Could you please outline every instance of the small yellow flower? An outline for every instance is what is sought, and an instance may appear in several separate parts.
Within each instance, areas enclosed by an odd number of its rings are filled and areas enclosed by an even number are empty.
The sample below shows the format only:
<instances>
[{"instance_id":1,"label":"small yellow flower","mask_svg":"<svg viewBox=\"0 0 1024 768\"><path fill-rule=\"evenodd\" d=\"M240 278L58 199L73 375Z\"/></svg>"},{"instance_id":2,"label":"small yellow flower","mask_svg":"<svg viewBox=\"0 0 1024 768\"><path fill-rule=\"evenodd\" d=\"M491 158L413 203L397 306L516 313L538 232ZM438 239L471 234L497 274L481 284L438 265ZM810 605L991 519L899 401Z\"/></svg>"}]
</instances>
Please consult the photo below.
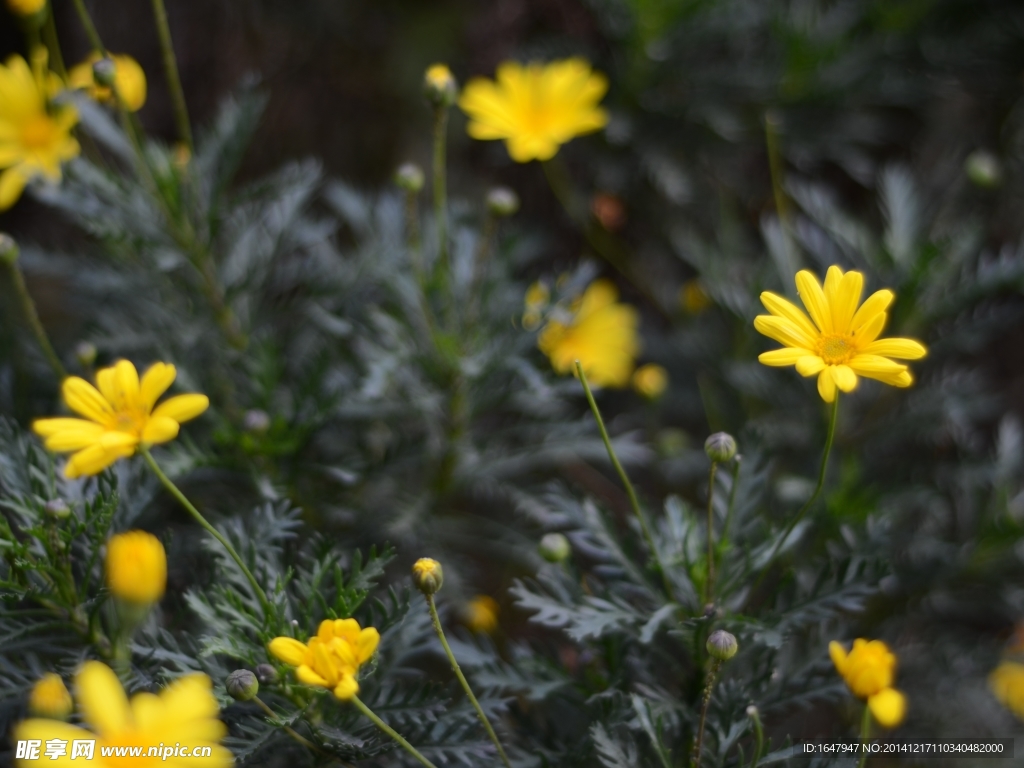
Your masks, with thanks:
<instances>
[{"instance_id":1,"label":"small yellow flower","mask_svg":"<svg viewBox=\"0 0 1024 768\"><path fill-rule=\"evenodd\" d=\"M92 733L78 726L47 719L28 719L16 725L11 736L15 740L38 740L44 743L55 738L64 741L68 751L63 760L69 760L73 741L94 740L93 759L87 764L95 768L121 768L129 763L138 768L157 768L161 766L201 765L205 768L229 768L233 763L232 753L219 743L228 730L218 718L219 708L209 678L204 674L190 674L176 680L158 694L138 693L129 700L114 672L103 663L88 660L80 669L75 678L75 696L84 720L92 729ZM162 743L171 746L179 743L195 750L210 750L210 756L201 759L183 758L168 760L163 756L147 757L145 749ZM103 752L108 746L143 746L143 756L126 761L123 757L104 757ZM17 760L16 765L27 768L38 764L39 760Z\"/></svg>"},{"instance_id":2,"label":"small yellow flower","mask_svg":"<svg viewBox=\"0 0 1024 768\"><path fill-rule=\"evenodd\" d=\"M990 690L1000 703L1012 712L1015 716L1024 721L1024 664L1010 661L1003 661L990 674L988 680Z\"/></svg>"},{"instance_id":3,"label":"small yellow flower","mask_svg":"<svg viewBox=\"0 0 1024 768\"><path fill-rule=\"evenodd\" d=\"M512 160L523 163L533 160L548 160L556 154L560 146L575 137L601 129L608 123L608 114L597 105L607 90L608 82L603 75L593 72L589 63L579 57L546 64L534 63L524 66L514 62L505 62L498 67L495 81L477 77L466 84L458 105L471 118L466 130L472 138L483 140L504 140Z\"/></svg>"},{"instance_id":4,"label":"small yellow flower","mask_svg":"<svg viewBox=\"0 0 1024 768\"><path fill-rule=\"evenodd\" d=\"M679 297L680 304L686 313L692 315L698 315L713 304L712 300L706 293L700 280L696 279L692 279L685 282L680 290Z\"/></svg>"},{"instance_id":5,"label":"small yellow flower","mask_svg":"<svg viewBox=\"0 0 1024 768\"><path fill-rule=\"evenodd\" d=\"M134 58L125 54L109 54L115 65L114 84L127 110L135 113L145 104L147 96L147 81L143 69ZM101 58L99 53L94 52L82 62L71 68L68 74L69 85L73 88L83 90L96 101L109 104L115 103L111 88L95 84L92 66Z\"/></svg>"},{"instance_id":6,"label":"small yellow flower","mask_svg":"<svg viewBox=\"0 0 1024 768\"><path fill-rule=\"evenodd\" d=\"M29 709L32 714L40 717L61 720L66 719L73 710L73 702L70 694L60 676L53 673L47 673L34 685L29 698Z\"/></svg>"},{"instance_id":7,"label":"small yellow flower","mask_svg":"<svg viewBox=\"0 0 1024 768\"><path fill-rule=\"evenodd\" d=\"M628 386L640 348L638 333L639 315L632 306L617 303L618 293L614 284L607 280L598 280L591 284L577 303L572 319L567 324L557 320L550 320L538 336L538 346L549 358L555 370L562 374L574 370L575 360L579 360L590 383L594 385L620 388Z\"/></svg>"},{"instance_id":8,"label":"small yellow flower","mask_svg":"<svg viewBox=\"0 0 1024 768\"><path fill-rule=\"evenodd\" d=\"M912 360L925 357L926 349L920 342L902 338L878 339L887 319L887 309L896 296L892 291L884 289L876 292L860 305L864 279L862 273L851 271L844 274L838 266L831 266L828 271L823 289L811 272L804 270L796 274L796 287L810 317L786 299L771 292L761 293L761 300L771 314L758 316L753 323L759 332L783 344L785 348L760 354L759 361L768 366L794 366L805 378L816 374L819 394L825 402L834 402L838 389L849 393L857 387L859 375L898 387L908 387L914 382L907 366L889 358Z\"/></svg>"},{"instance_id":9,"label":"small yellow flower","mask_svg":"<svg viewBox=\"0 0 1024 768\"><path fill-rule=\"evenodd\" d=\"M7 6L12 13L19 16L30 16L35 14L42 10L46 6L47 0L6 0Z\"/></svg>"},{"instance_id":10,"label":"small yellow flower","mask_svg":"<svg viewBox=\"0 0 1024 768\"><path fill-rule=\"evenodd\" d=\"M359 668L372 657L379 643L380 637L378 631L373 627L361 628L357 620L349 618L321 622L318 633L307 645L291 637L277 637L269 643L268 650L273 656L296 669L296 677L302 684L330 689L338 699L349 700L359 692L359 685L356 679Z\"/></svg>"},{"instance_id":11,"label":"small yellow flower","mask_svg":"<svg viewBox=\"0 0 1024 768\"><path fill-rule=\"evenodd\" d=\"M165 592L167 576L167 562L164 547L156 537L144 531L135 530L113 536L108 542L105 568L108 587L115 596L127 601L140 604L149 604L159 601Z\"/></svg>"},{"instance_id":12,"label":"small yellow flower","mask_svg":"<svg viewBox=\"0 0 1024 768\"><path fill-rule=\"evenodd\" d=\"M499 605L494 599L486 595L477 595L464 608L464 618L466 626L472 631L477 633L490 634L497 630L498 623Z\"/></svg>"},{"instance_id":13,"label":"small yellow flower","mask_svg":"<svg viewBox=\"0 0 1024 768\"><path fill-rule=\"evenodd\" d=\"M866 701L871 713L880 724L888 728L896 727L905 718L906 700L903 694L892 688L897 662L896 656L890 651L884 642L876 640L855 639L852 650L848 653L840 643L834 641L829 644L830 656L838 672L854 695Z\"/></svg>"},{"instance_id":14,"label":"small yellow flower","mask_svg":"<svg viewBox=\"0 0 1024 768\"><path fill-rule=\"evenodd\" d=\"M438 592L443 584L443 569L439 562L431 558L420 558L413 564L413 579L416 587L428 597Z\"/></svg>"},{"instance_id":15,"label":"small yellow flower","mask_svg":"<svg viewBox=\"0 0 1024 768\"><path fill-rule=\"evenodd\" d=\"M71 129L78 121L77 111L70 106L49 105L49 101L59 88L59 80L46 70L45 49L38 49L33 59L37 71L33 71L21 56L12 56L0 68L0 181L0 212L8 209L19 199L26 184L40 176L53 184L62 179L61 164L79 155L80 146L71 134Z\"/></svg>"},{"instance_id":16,"label":"small yellow flower","mask_svg":"<svg viewBox=\"0 0 1024 768\"><path fill-rule=\"evenodd\" d=\"M646 364L635 371L632 380L634 389L644 397L653 400L659 398L667 388L668 382L668 373L662 366L655 364Z\"/></svg>"},{"instance_id":17,"label":"small yellow flower","mask_svg":"<svg viewBox=\"0 0 1024 768\"><path fill-rule=\"evenodd\" d=\"M113 366L99 371L96 376L98 389L79 377L69 377L62 383L62 394L69 408L85 418L55 418L36 420L32 429L44 439L47 449L57 452L74 452L63 471L68 478L97 474L121 458L132 456L140 445L144 447L169 441L176 437L181 423L197 417L208 408L209 400L204 394L186 394L172 397L157 406L156 402L177 378L175 366L164 363L154 363L140 380L136 368L130 361L122 360Z\"/></svg>"}]
</instances>

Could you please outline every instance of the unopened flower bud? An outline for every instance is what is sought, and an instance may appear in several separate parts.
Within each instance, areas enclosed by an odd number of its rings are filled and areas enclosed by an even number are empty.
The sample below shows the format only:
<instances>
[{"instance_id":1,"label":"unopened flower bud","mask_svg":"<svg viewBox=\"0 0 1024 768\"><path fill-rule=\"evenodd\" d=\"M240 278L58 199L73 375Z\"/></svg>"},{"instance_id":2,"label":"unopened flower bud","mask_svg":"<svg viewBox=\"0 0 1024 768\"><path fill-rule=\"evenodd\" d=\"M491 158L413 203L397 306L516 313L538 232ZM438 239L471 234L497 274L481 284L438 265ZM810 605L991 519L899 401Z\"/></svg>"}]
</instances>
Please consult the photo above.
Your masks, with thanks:
<instances>
[{"instance_id":1,"label":"unopened flower bud","mask_svg":"<svg viewBox=\"0 0 1024 768\"><path fill-rule=\"evenodd\" d=\"M724 630L717 630L709 636L706 644L706 648L709 654L718 661L726 661L735 656L738 650L738 643L734 635Z\"/></svg>"},{"instance_id":2,"label":"unopened flower bud","mask_svg":"<svg viewBox=\"0 0 1024 768\"><path fill-rule=\"evenodd\" d=\"M424 187L425 178L423 170L417 165L413 163L405 163L398 168L395 174L394 180L397 186L405 191L415 193L420 191Z\"/></svg>"},{"instance_id":3,"label":"unopened flower bud","mask_svg":"<svg viewBox=\"0 0 1024 768\"><path fill-rule=\"evenodd\" d=\"M745 712L747 716L756 721L759 717L759 710L755 705L751 704L746 708Z\"/></svg>"},{"instance_id":4,"label":"unopened flower bud","mask_svg":"<svg viewBox=\"0 0 1024 768\"><path fill-rule=\"evenodd\" d=\"M980 149L973 152L965 159L965 171L968 177L973 183L982 188L995 188L1001 184L1003 175L1001 165L997 157L990 152Z\"/></svg>"},{"instance_id":5,"label":"unopened flower bud","mask_svg":"<svg viewBox=\"0 0 1024 768\"><path fill-rule=\"evenodd\" d=\"M82 367L87 369L92 367L97 359L98 351L95 345L87 341L82 341L75 346L74 353L77 360Z\"/></svg>"},{"instance_id":6,"label":"unopened flower bud","mask_svg":"<svg viewBox=\"0 0 1024 768\"><path fill-rule=\"evenodd\" d=\"M259 681L254 673L245 669L241 669L231 672L225 682L225 688L228 694L238 701L249 701L256 697L259 690Z\"/></svg>"},{"instance_id":7,"label":"unopened flower bud","mask_svg":"<svg viewBox=\"0 0 1024 768\"><path fill-rule=\"evenodd\" d=\"M268 685L277 682L278 678L278 674L275 668L269 664L263 663L256 666L255 671L256 677L261 684Z\"/></svg>"},{"instance_id":8,"label":"unopened flower bud","mask_svg":"<svg viewBox=\"0 0 1024 768\"><path fill-rule=\"evenodd\" d=\"M66 518L71 515L71 510L67 503L64 499L59 498L48 501L45 505L44 509L49 516L60 519Z\"/></svg>"},{"instance_id":9,"label":"unopened flower bud","mask_svg":"<svg viewBox=\"0 0 1024 768\"><path fill-rule=\"evenodd\" d=\"M35 684L31 691L28 704L30 712L37 716L51 719L66 720L73 710L73 700L61 677L53 673L47 673Z\"/></svg>"},{"instance_id":10,"label":"unopened flower bud","mask_svg":"<svg viewBox=\"0 0 1024 768\"><path fill-rule=\"evenodd\" d=\"M520 201L518 195L511 189L504 187L498 187L492 189L487 193L486 202L489 212L496 217L505 217L510 216L516 213L520 206Z\"/></svg>"},{"instance_id":11,"label":"unopened flower bud","mask_svg":"<svg viewBox=\"0 0 1024 768\"><path fill-rule=\"evenodd\" d=\"M20 251L16 241L9 235L5 233L0 233L0 261L10 265L15 264L19 256Z\"/></svg>"},{"instance_id":12,"label":"unopened flower bud","mask_svg":"<svg viewBox=\"0 0 1024 768\"><path fill-rule=\"evenodd\" d=\"M260 434L266 433L269 429L271 425L271 420L269 416L265 411L258 409L250 409L244 414L243 421L243 426L246 431L251 433Z\"/></svg>"},{"instance_id":13,"label":"unopened flower bud","mask_svg":"<svg viewBox=\"0 0 1024 768\"><path fill-rule=\"evenodd\" d=\"M97 85L105 87L112 87L116 79L117 66L114 60L109 57L99 59L92 64L92 68L94 81Z\"/></svg>"},{"instance_id":14,"label":"unopened flower bud","mask_svg":"<svg viewBox=\"0 0 1024 768\"><path fill-rule=\"evenodd\" d=\"M458 85L449 68L443 64L435 64L427 69L424 79L424 87L427 98L434 105L440 107L448 107L453 105L458 97Z\"/></svg>"},{"instance_id":15,"label":"unopened flower bud","mask_svg":"<svg viewBox=\"0 0 1024 768\"><path fill-rule=\"evenodd\" d=\"M538 549L541 556L547 561L553 563L557 563L565 561L571 554L571 546L567 537L560 533L548 533L542 537Z\"/></svg>"},{"instance_id":16,"label":"unopened flower bud","mask_svg":"<svg viewBox=\"0 0 1024 768\"><path fill-rule=\"evenodd\" d=\"M443 569L439 562L430 558L421 558L413 565L413 579L416 587L426 596L430 596L436 593L441 589L443 582Z\"/></svg>"},{"instance_id":17,"label":"unopened flower bud","mask_svg":"<svg viewBox=\"0 0 1024 768\"><path fill-rule=\"evenodd\" d=\"M705 452L710 459L715 462L725 462L730 460L735 456L737 449L736 441L732 436L724 432L719 432L708 437L705 443Z\"/></svg>"}]
</instances>

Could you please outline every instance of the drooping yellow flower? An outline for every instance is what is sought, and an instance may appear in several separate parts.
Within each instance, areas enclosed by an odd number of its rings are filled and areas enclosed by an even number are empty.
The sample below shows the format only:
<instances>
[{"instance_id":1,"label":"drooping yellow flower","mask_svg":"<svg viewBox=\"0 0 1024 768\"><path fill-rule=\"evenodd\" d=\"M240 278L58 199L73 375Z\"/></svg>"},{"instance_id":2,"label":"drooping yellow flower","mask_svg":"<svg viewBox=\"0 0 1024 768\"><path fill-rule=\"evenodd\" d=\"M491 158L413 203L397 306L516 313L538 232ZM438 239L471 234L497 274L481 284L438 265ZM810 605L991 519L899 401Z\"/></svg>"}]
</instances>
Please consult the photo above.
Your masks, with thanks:
<instances>
[{"instance_id":1,"label":"drooping yellow flower","mask_svg":"<svg viewBox=\"0 0 1024 768\"><path fill-rule=\"evenodd\" d=\"M466 130L472 138L483 140L504 140L512 160L523 163L535 159L544 161L553 157L561 145L578 136L599 130L608 123L608 115L598 104L607 90L608 82L604 76L593 71L589 63L579 57L546 64L534 63L524 66L514 62L505 62L498 67L495 81L477 77L466 84L458 105L471 118Z\"/></svg>"},{"instance_id":2,"label":"drooping yellow flower","mask_svg":"<svg viewBox=\"0 0 1024 768\"><path fill-rule=\"evenodd\" d=\"M190 765L208 768L227 768L233 764L232 752L218 743L227 733L227 728L218 718L219 709L209 678L204 674L191 674L174 681L158 694L138 693L129 700L114 672L102 662L91 661L84 663L75 678L75 696L85 723L92 728L92 732L74 725L47 719L28 719L15 726L12 736L14 740L39 740L45 745L47 741L58 739L66 742L66 755L53 762L43 758L45 762L55 765L78 765L78 759L71 761L74 741L95 741L92 756L86 763L94 768L121 768L129 764L138 768L185 768ZM134 747L142 747L141 757L104 757L101 752L107 747ZM175 745L187 746L193 755L211 753L206 758L175 754ZM162 743L166 749L159 756L148 756L148 748ZM16 760L17 765L27 768L41 763L37 760Z\"/></svg>"},{"instance_id":3,"label":"drooping yellow flower","mask_svg":"<svg viewBox=\"0 0 1024 768\"><path fill-rule=\"evenodd\" d=\"M771 292L761 293L761 301L771 314L758 316L753 323L759 332L785 345L783 349L763 353L758 357L761 363L775 367L794 365L799 373L806 377L817 375L818 391L823 400L832 403L838 390L849 393L857 387L859 375L899 387L908 387L914 382L907 366L891 359L912 360L924 357L927 349L917 341L901 338L878 339L887 321L887 309L896 296L887 288L876 292L861 304L864 276L855 270L845 273L836 265L828 269L823 289L811 272L804 270L796 274L796 287L810 317L786 299Z\"/></svg>"},{"instance_id":4,"label":"drooping yellow flower","mask_svg":"<svg viewBox=\"0 0 1024 768\"><path fill-rule=\"evenodd\" d=\"M359 685L356 677L360 666L372 657L379 643L380 637L378 631L373 627L361 628L356 619L323 620L319 627L318 634L305 644L291 637L277 637L269 643L268 650L273 656L296 669L296 677L303 684L330 689L338 699L349 700L359 692Z\"/></svg>"},{"instance_id":5,"label":"drooping yellow flower","mask_svg":"<svg viewBox=\"0 0 1024 768\"><path fill-rule=\"evenodd\" d=\"M477 633L490 634L494 632L498 625L498 616L500 608L497 602L491 597L487 595L477 595L464 608L464 618L466 626L472 631Z\"/></svg>"},{"instance_id":6,"label":"drooping yellow flower","mask_svg":"<svg viewBox=\"0 0 1024 768\"><path fill-rule=\"evenodd\" d=\"M902 723L906 710L906 697L893 688L897 659L883 641L875 640L855 639L852 650L848 653L840 643L834 641L829 644L830 656L838 672L854 695L865 700L873 716L883 727L892 728Z\"/></svg>"},{"instance_id":7,"label":"drooping yellow flower","mask_svg":"<svg viewBox=\"0 0 1024 768\"><path fill-rule=\"evenodd\" d=\"M47 0L6 0L7 6L12 13L19 16L30 16L36 14L46 6Z\"/></svg>"},{"instance_id":8,"label":"drooping yellow flower","mask_svg":"<svg viewBox=\"0 0 1024 768\"><path fill-rule=\"evenodd\" d=\"M114 84L127 110L133 112L137 111L144 106L147 96L147 81L143 69L135 59L125 54L108 54L115 64ZM82 62L72 67L68 74L69 85L73 88L83 90L93 99L102 103L115 104L114 96L110 87L98 85L94 80L93 65L102 58L99 53L94 52Z\"/></svg>"},{"instance_id":9,"label":"drooping yellow flower","mask_svg":"<svg viewBox=\"0 0 1024 768\"><path fill-rule=\"evenodd\" d=\"M639 315L632 306L617 303L618 292L614 284L607 280L598 280L590 285L575 305L572 319L567 324L552 318L539 334L538 346L549 358L555 370L562 374L573 370L575 361L579 360L590 383L594 385L620 388L628 386L640 348L638 333Z\"/></svg>"},{"instance_id":10,"label":"drooping yellow flower","mask_svg":"<svg viewBox=\"0 0 1024 768\"><path fill-rule=\"evenodd\" d=\"M108 542L105 566L108 587L115 596L132 603L147 604L159 601L165 592L167 577L167 563L165 550L158 538L144 531L135 530L113 536Z\"/></svg>"},{"instance_id":11,"label":"drooping yellow flower","mask_svg":"<svg viewBox=\"0 0 1024 768\"><path fill-rule=\"evenodd\" d=\"M33 687L29 697L29 710L35 716L60 720L66 719L73 710L73 702L70 694L60 676L53 673L45 673Z\"/></svg>"},{"instance_id":12,"label":"drooping yellow flower","mask_svg":"<svg viewBox=\"0 0 1024 768\"><path fill-rule=\"evenodd\" d=\"M56 76L46 71L45 49L39 49L34 56L35 73L21 56L10 56L5 65L0 65L0 211L10 208L19 198L27 183L40 176L55 184L62 179L61 164L77 156L81 150L70 129L79 121L76 110L68 105L54 105L49 100L60 86Z\"/></svg>"},{"instance_id":13,"label":"drooping yellow flower","mask_svg":"<svg viewBox=\"0 0 1024 768\"><path fill-rule=\"evenodd\" d=\"M667 388L668 382L668 372L661 366L653 363L642 366L635 371L632 379L633 387L640 395L651 400L659 398Z\"/></svg>"},{"instance_id":14,"label":"drooping yellow flower","mask_svg":"<svg viewBox=\"0 0 1024 768\"><path fill-rule=\"evenodd\" d=\"M85 418L53 418L36 420L32 429L44 439L47 449L57 452L74 452L63 471L68 478L97 474L118 460L133 455L138 447L163 443L176 438L181 423L197 417L208 408L209 400L204 394L186 394L172 397L157 406L156 402L177 378L174 365L159 362L152 365L140 380L135 365L122 359L113 366L97 371L97 388L78 377L69 377L62 383L62 394L69 408Z\"/></svg>"},{"instance_id":15,"label":"drooping yellow flower","mask_svg":"<svg viewBox=\"0 0 1024 768\"><path fill-rule=\"evenodd\" d=\"M995 697L1018 718L1024 721L1024 664L1010 661L1003 661L990 674L988 679L989 687Z\"/></svg>"}]
</instances>

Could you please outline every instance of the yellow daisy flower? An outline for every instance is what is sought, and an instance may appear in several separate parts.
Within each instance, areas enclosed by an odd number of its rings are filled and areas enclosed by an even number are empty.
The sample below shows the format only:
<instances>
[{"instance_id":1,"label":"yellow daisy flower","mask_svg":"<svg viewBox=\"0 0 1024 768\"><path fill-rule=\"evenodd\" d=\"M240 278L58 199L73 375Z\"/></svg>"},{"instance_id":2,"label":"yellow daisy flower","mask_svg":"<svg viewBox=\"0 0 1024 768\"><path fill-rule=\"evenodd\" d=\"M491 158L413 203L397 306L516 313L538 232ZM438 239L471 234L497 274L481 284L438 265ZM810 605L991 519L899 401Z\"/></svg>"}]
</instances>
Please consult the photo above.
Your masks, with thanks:
<instances>
[{"instance_id":1,"label":"yellow daisy flower","mask_svg":"<svg viewBox=\"0 0 1024 768\"><path fill-rule=\"evenodd\" d=\"M988 680L989 686L994 696L1020 719L1024 722L1024 664L1011 661L1003 661L990 674Z\"/></svg>"},{"instance_id":2,"label":"yellow daisy flower","mask_svg":"<svg viewBox=\"0 0 1024 768\"><path fill-rule=\"evenodd\" d=\"M609 122L607 112L597 106L609 86L607 80L602 74L593 72L589 63L579 57L546 64L534 63L524 66L514 62L505 62L497 68L496 82L480 77L467 82L458 105L471 118L466 130L472 138L483 140L504 140L512 160L522 163L535 159L544 161L553 157L561 145L578 136L599 130Z\"/></svg>"},{"instance_id":3,"label":"yellow daisy flower","mask_svg":"<svg viewBox=\"0 0 1024 768\"><path fill-rule=\"evenodd\" d=\"M851 271L844 274L838 266L831 266L828 271L823 289L811 272L804 270L796 274L796 287L810 317L786 299L771 292L761 293L761 301L771 314L758 316L753 323L759 332L783 344L785 348L764 353L759 356L760 363L776 367L794 365L800 374L806 377L818 375L818 392L825 402L834 402L838 390L849 393L857 387L859 375L899 387L908 387L914 382L907 366L891 359L912 360L924 357L927 349L917 341L901 338L877 339L887 322L887 309L896 296L892 291L885 289L877 291L860 304L864 280L862 273Z\"/></svg>"},{"instance_id":4,"label":"yellow daisy flower","mask_svg":"<svg viewBox=\"0 0 1024 768\"><path fill-rule=\"evenodd\" d=\"M373 627L362 628L354 618L322 621L317 634L307 645L291 637L278 637L269 642L268 649L273 656L296 669L296 677L303 684L330 689L337 698L343 700L350 699L358 693L359 687L356 676L360 667L374 655L380 639L378 631Z\"/></svg>"},{"instance_id":5,"label":"yellow daisy flower","mask_svg":"<svg viewBox=\"0 0 1024 768\"><path fill-rule=\"evenodd\" d=\"M232 752L218 743L227 733L227 728L218 718L219 709L209 678L204 674L191 674L174 681L158 694L138 693L129 700L114 672L102 662L91 661L84 663L75 678L76 697L84 721L92 728L92 732L77 726L50 719L27 719L13 728L12 739L46 741L57 739L66 742L67 756L51 764L70 765L73 741L94 740L93 758L86 763L95 768L114 768L129 764L138 768L201 766L205 768L227 768L233 764ZM162 743L174 749L175 744L186 746L198 757L175 755L147 756L148 748ZM142 757L104 757L101 752L107 747L135 747L142 747ZM16 764L25 768L38 764L40 760L17 760Z\"/></svg>"},{"instance_id":6,"label":"yellow daisy flower","mask_svg":"<svg viewBox=\"0 0 1024 768\"><path fill-rule=\"evenodd\" d=\"M54 673L45 673L32 688L29 698L29 709L31 713L39 717L62 720L67 718L73 710L73 701L61 677Z\"/></svg>"},{"instance_id":7,"label":"yellow daisy flower","mask_svg":"<svg viewBox=\"0 0 1024 768\"><path fill-rule=\"evenodd\" d=\"M115 65L114 83L128 112L136 112L144 106L147 96L147 81L143 69L133 57L123 54L109 54ZM113 104L114 100L111 88L98 85L94 81L93 66L101 58L99 53L93 52L90 56L69 71L68 78L70 87L85 91L90 97L99 102Z\"/></svg>"},{"instance_id":8,"label":"yellow daisy flower","mask_svg":"<svg viewBox=\"0 0 1024 768\"><path fill-rule=\"evenodd\" d=\"M177 395L156 406L157 401L176 379L176 367L165 363L154 363L140 380L136 368L130 361L122 360L114 366L100 370L96 375L98 389L80 377L69 377L62 383L62 394L69 408L85 418L53 418L36 420L32 429L44 439L47 449L57 452L74 452L63 471L68 479L97 474L120 459L133 455L138 448L170 441L177 436L180 424L201 415L208 407L210 400L203 394Z\"/></svg>"},{"instance_id":9,"label":"yellow daisy flower","mask_svg":"<svg viewBox=\"0 0 1024 768\"><path fill-rule=\"evenodd\" d=\"M856 639L849 654L840 643L834 641L829 644L829 652L836 669L854 695L866 701L869 709L878 723L887 728L895 727L903 720L906 710L906 697L893 688L897 659L884 642L876 640Z\"/></svg>"},{"instance_id":10,"label":"yellow daisy flower","mask_svg":"<svg viewBox=\"0 0 1024 768\"><path fill-rule=\"evenodd\" d=\"M108 587L115 596L129 602L146 605L159 601L165 592L167 577L167 562L165 549L159 539L145 531L137 530L115 535L108 541L105 568Z\"/></svg>"},{"instance_id":11,"label":"yellow daisy flower","mask_svg":"<svg viewBox=\"0 0 1024 768\"><path fill-rule=\"evenodd\" d=\"M650 363L638 368L633 375L632 380L633 387L637 393L651 400L656 400L664 393L668 385L668 374L665 368L659 365Z\"/></svg>"},{"instance_id":12,"label":"yellow daisy flower","mask_svg":"<svg viewBox=\"0 0 1024 768\"><path fill-rule=\"evenodd\" d=\"M80 146L71 134L71 129L78 121L77 111L69 105L49 105L49 100L59 86L56 76L46 71L44 49L36 57L37 73L33 72L22 56L12 56L0 68L0 212L9 208L19 199L26 184L39 176L55 184L62 179L61 164L79 155Z\"/></svg>"},{"instance_id":13,"label":"yellow daisy flower","mask_svg":"<svg viewBox=\"0 0 1024 768\"><path fill-rule=\"evenodd\" d=\"M562 374L573 370L575 361L579 360L588 379L592 385L622 388L628 386L640 348L638 333L639 315L632 306L617 303L618 293L614 284L607 280L597 280L589 286L574 307L574 315L567 324L557 320L550 320L538 336L538 346L549 358L555 370Z\"/></svg>"}]
</instances>

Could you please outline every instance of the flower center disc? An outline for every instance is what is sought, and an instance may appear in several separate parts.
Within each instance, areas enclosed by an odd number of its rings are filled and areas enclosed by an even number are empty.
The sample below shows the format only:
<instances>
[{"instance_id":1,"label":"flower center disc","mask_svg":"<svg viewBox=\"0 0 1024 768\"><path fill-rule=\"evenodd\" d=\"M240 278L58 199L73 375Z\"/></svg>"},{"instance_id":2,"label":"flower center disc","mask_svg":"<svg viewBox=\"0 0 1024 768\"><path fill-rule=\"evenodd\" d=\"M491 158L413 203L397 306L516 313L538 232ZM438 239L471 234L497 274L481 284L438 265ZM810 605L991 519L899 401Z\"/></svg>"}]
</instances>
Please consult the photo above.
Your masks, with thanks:
<instances>
[{"instance_id":1,"label":"flower center disc","mask_svg":"<svg viewBox=\"0 0 1024 768\"><path fill-rule=\"evenodd\" d=\"M47 115L38 115L23 125L21 137L23 145L30 149L38 149L46 147L53 143L54 129L53 121Z\"/></svg>"},{"instance_id":2,"label":"flower center disc","mask_svg":"<svg viewBox=\"0 0 1024 768\"><path fill-rule=\"evenodd\" d=\"M833 365L846 363L853 355L855 348L850 337L846 335L829 335L821 338L818 345L818 350L821 357L826 364Z\"/></svg>"}]
</instances>

